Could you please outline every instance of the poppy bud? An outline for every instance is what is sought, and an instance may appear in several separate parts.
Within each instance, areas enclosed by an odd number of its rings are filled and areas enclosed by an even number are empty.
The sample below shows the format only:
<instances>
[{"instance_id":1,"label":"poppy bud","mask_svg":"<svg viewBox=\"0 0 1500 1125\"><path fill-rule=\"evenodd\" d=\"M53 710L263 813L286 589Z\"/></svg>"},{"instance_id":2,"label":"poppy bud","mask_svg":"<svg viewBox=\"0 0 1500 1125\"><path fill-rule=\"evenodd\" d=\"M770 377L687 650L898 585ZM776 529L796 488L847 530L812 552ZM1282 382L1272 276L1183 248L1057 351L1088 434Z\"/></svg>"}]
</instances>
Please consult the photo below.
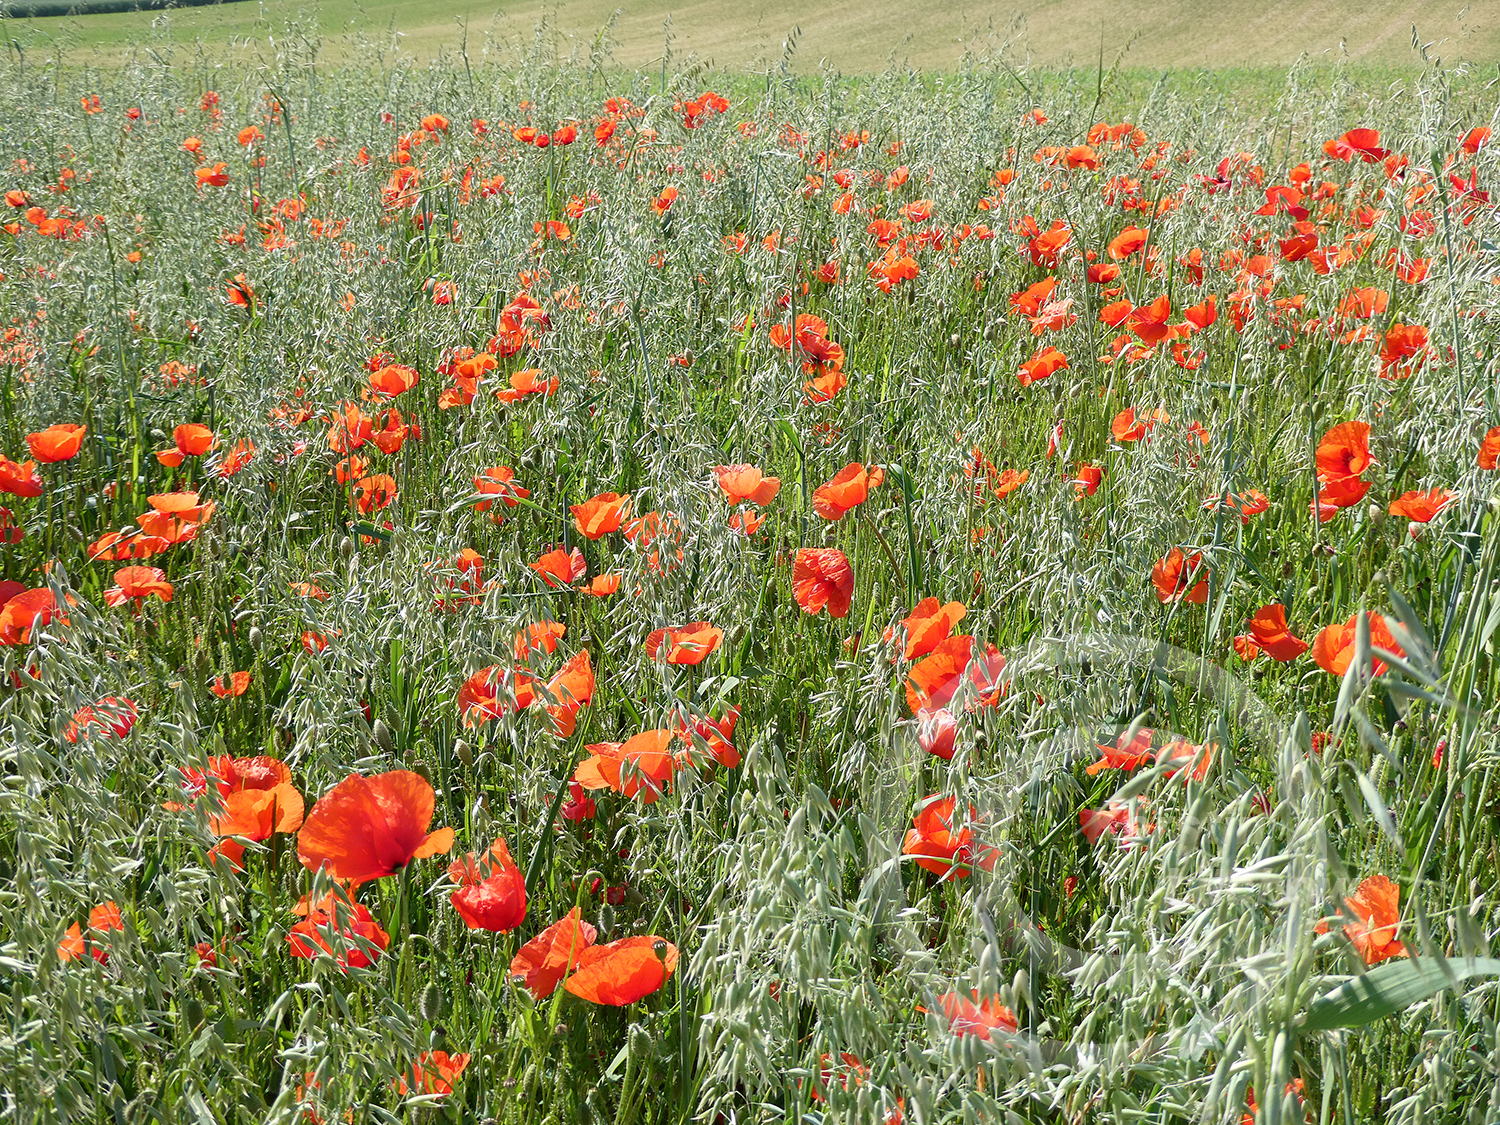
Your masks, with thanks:
<instances>
[{"instance_id":1,"label":"poppy bud","mask_svg":"<svg viewBox=\"0 0 1500 1125\"><path fill-rule=\"evenodd\" d=\"M353 543L350 537L346 536L340 540L339 547L339 551L342 557L346 559L350 558L354 551Z\"/></svg>"},{"instance_id":2,"label":"poppy bud","mask_svg":"<svg viewBox=\"0 0 1500 1125\"><path fill-rule=\"evenodd\" d=\"M441 990L435 982L430 982L424 986L419 995L418 1004L418 1011L422 1018L429 1022L434 1022L442 1015L444 998ZM433 1046L441 1046L439 1043Z\"/></svg>"},{"instance_id":3,"label":"poppy bud","mask_svg":"<svg viewBox=\"0 0 1500 1125\"><path fill-rule=\"evenodd\" d=\"M1384 523L1386 514L1385 511L1379 504L1371 503L1367 509L1369 521L1372 528L1379 529Z\"/></svg>"},{"instance_id":4,"label":"poppy bud","mask_svg":"<svg viewBox=\"0 0 1500 1125\"><path fill-rule=\"evenodd\" d=\"M182 1009L184 1018L189 1029L195 1029L201 1025L204 1019L204 1009L202 1004L196 996L189 995L183 1002Z\"/></svg>"},{"instance_id":5,"label":"poppy bud","mask_svg":"<svg viewBox=\"0 0 1500 1125\"><path fill-rule=\"evenodd\" d=\"M1012 989L1017 1006L1023 1005L1030 1006L1031 998L1028 972L1023 968L1017 970L1012 985Z\"/></svg>"},{"instance_id":6,"label":"poppy bud","mask_svg":"<svg viewBox=\"0 0 1500 1125\"><path fill-rule=\"evenodd\" d=\"M430 783L431 783L431 773L425 762L419 760L411 763L411 770Z\"/></svg>"},{"instance_id":7,"label":"poppy bud","mask_svg":"<svg viewBox=\"0 0 1500 1125\"><path fill-rule=\"evenodd\" d=\"M959 347L961 340L961 336L957 333L953 333L950 337L949 341L950 347L955 348Z\"/></svg>"},{"instance_id":8,"label":"poppy bud","mask_svg":"<svg viewBox=\"0 0 1500 1125\"><path fill-rule=\"evenodd\" d=\"M472 767L474 761L472 751L468 743L461 738L456 740L453 746L453 750L456 757L467 767Z\"/></svg>"},{"instance_id":9,"label":"poppy bud","mask_svg":"<svg viewBox=\"0 0 1500 1125\"><path fill-rule=\"evenodd\" d=\"M644 1061L650 1058L654 1050L654 1046L648 1032L639 1024L631 1024L628 1030L627 1039L630 1056L639 1061Z\"/></svg>"},{"instance_id":10,"label":"poppy bud","mask_svg":"<svg viewBox=\"0 0 1500 1125\"><path fill-rule=\"evenodd\" d=\"M247 643L252 651L259 652L262 646L263 640L263 635L258 626L253 626L248 630L247 637Z\"/></svg>"},{"instance_id":11,"label":"poppy bud","mask_svg":"<svg viewBox=\"0 0 1500 1125\"><path fill-rule=\"evenodd\" d=\"M396 749L394 737L390 728L382 719L377 719L374 724L372 733L375 742L386 754L394 754Z\"/></svg>"}]
</instances>

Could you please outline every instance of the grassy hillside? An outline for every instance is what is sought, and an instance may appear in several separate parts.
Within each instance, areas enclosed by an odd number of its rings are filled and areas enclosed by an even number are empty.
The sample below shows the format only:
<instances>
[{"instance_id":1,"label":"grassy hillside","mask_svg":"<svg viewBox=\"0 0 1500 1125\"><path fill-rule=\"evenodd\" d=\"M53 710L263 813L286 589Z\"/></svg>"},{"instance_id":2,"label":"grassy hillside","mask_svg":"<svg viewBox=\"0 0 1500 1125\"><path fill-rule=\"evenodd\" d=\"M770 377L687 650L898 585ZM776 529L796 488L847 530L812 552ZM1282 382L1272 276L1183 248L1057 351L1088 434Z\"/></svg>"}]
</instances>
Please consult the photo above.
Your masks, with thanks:
<instances>
[{"instance_id":1,"label":"grassy hillside","mask_svg":"<svg viewBox=\"0 0 1500 1125\"><path fill-rule=\"evenodd\" d=\"M136 13L16 21L6 31L22 44L46 50L63 48L74 62L115 60L136 42L231 45L252 56L289 27L316 28L327 38L323 57L349 59L366 43L398 47L424 61L460 49L466 22L470 53L525 46L540 39L560 54L588 53L618 10L610 31L615 61L631 66L656 65L668 43L672 52L736 70L782 59L789 34L801 28L791 65L806 72L825 64L848 73L879 71L893 62L946 69L960 64L967 54L999 51L1034 65L1096 64L1100 54L1141 68L1285 66L1300 56L1377 65L1414 63L1413 26L1431 54L1449 62L1485 63L1500 57L1500 3L1336 2L1311 6L1286 0L1248 0L1242 3L1148 3L1142 0L1043 0L1025 5L1003 0L958 0L924 7L916 20L908 4L846 0L810 5L784 0L559 0L498 5L494 0L431 3L424 0L327 0L320 4L267 0L172 13Z\"/></svg>"}]
</instances>

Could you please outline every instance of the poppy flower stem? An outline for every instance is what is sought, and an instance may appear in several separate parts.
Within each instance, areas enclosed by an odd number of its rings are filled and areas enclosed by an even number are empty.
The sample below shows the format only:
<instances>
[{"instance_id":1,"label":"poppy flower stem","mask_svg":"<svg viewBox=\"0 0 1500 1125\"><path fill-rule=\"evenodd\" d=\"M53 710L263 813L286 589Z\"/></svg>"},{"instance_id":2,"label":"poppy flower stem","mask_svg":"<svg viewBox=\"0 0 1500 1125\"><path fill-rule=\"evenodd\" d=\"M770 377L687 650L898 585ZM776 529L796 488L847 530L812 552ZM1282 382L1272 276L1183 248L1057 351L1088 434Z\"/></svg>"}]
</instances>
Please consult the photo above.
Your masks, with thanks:
<instances>
[{"instance_id":1,"label":"poppy flower stem","mask_svg":"<svg viewBox=\"0 0 1500 1125\"><path fill-rule=\"evenodd\" d=\"M905 580L900 567L888 542L862 505L859 512L879 543L887 559L894 577L898 585L905 585Z\"/></svg>"}]
</instances>

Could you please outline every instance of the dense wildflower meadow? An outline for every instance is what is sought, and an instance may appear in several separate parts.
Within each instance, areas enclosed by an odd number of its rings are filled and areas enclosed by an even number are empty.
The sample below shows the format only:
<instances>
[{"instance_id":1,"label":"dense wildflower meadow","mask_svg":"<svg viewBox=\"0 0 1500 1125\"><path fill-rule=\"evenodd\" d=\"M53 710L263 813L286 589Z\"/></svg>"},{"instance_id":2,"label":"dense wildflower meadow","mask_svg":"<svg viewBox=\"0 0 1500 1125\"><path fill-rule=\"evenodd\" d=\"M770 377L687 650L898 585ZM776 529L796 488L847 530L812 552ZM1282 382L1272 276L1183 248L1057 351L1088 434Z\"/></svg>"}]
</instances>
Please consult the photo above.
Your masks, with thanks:
<instances>
[{"instance_id":1,"label":"dense wildflower meadow","mask_svg":"<svg viewBox=\"0 0 1500 1125\"><path fill-rule=\"evenodd\" d=\"M103 73L8 61L0 139L0 730L0 1119L9 1122L1482 1122L1500 1113L1500 830L1500 612L1497 160L1487 91L1430 68L1388 89L1295 69L1252 111L1211 92L978 64L946 77L635 75L574 61L318 71L289 55L262 64L138 63Z\"/></svg>"}]
</instances>

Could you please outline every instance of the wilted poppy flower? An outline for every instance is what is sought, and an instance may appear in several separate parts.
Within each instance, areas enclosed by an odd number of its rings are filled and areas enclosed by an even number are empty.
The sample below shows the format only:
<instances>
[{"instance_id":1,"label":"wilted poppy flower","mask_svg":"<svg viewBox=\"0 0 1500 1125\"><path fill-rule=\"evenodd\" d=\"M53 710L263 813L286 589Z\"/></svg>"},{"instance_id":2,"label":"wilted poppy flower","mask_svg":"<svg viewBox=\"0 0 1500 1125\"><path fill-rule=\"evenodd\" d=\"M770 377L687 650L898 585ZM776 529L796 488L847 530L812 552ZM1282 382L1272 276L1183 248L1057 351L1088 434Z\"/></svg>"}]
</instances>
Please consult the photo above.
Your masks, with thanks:
<instances>
[{"instance_id":1,"label":"wilted poppy flower","mask_svg":"<svg viewBox=\"0 0 1500 1125\"><path fill-rule=\"evenodd\" d=\"M966 615L967 609L962 603L954 602L940 604L934 596L922 600L900 624L905 636L904 657L909 660L931 653L951 632L953 628Z\"/></svg>"},{"instance_id":2,"label":"wilted poppy flower","mask_svg":"<svg viewBox=\"0 0 1500 1125\"><path fill-rule=\"evenodd\" d=\"M609 533L619 530L623 520L629 516L631 496L612 493L602 493L581 504L572 505L570 509L577 530L589 540L596 540Z\"/></svg>"},{"instance_id":3,"label":"wilted poppy flower","mask_svg":"<svg viewBox=\"0 0 1500 1125\"><path fill-rule=\"evenodd\" d=\"M654 729L637 734L624 743L602 743L586 746L591 756L575 768L574 779L587 790L610 789L627 797L642 794L644 803L651 804L659 798L676 767L669 749L675 733L669 729Z\"/></svg>"},{"instance_id":4,"label":"wilted poppy flower","mask_svg":"<svg viewBox=\"0 0 1500 1125\"><path fill-rule=\"evenodd\" d=\"M1390 514L1403 517L1417 523L1428 523L1457 499L1457 494L1441 487L1435 487L1427 492L1407 492L1391 502L1388 509Z\"/></svg>"},{"instance_id":5,"label":"wilted poppy flower","mask_svg":"<svg viewBox=\"0 0 1500 1125\"><path fill-rule=\"evenodd\" d=\"M735 464L726 466L717 466L713 469L719 487L730 504L749 503L764 507L777 495L780 485L780 478L763 476L761 470L749 464Z\"/></svg>"},{"instance_id":6,"label":"wilted poppy flower","mask_svg":"<svg viewBox=\"0 0 1500 1125\"><path fill-rule=\"evenodd\" d=\"M1249 621L1250 635L1257 647L1279 662L1288 662L1298 657L1308 649L1308 643L1290 633L1285 614L1285 606L1278 602L1262 606Z\"/></svg>"},{"instance_id":7,"label":"wilted poppy flower","mask_svg":"<svg viewBox=\"0 0 1500 1125\"><path fill-rule=\"evenodd\" d=\"M529 564L530 568L541 576L545 584L550 587L566 586L579 581L585 576L587 567L585 558L576 547L569 551L559 547L541 555L534 563Z\"/></svg>"},{"instance_id":8,"label":"wilted poppy flower","mask_svg":"<svg viewBox=\"0 0 1500 1125\"><path fill-rule=\"evenodd\" d=\"M1311 649L1314 660L1328 673L1341 676L1346 673L1355 653L1356 633L1359 614L1355 613L1345 623L1330 625L1321 630L1314 638ZM1379 648L1399 656L1405 656L1404 650L1396 642L1389 629L1386 619L1379 613L1367 612L1371 648ZM1382 675L1387 669L1387 665L1376 657L1373 661L1373 675Z\"/></svg>"},{"instance_id":9,"label":"wilted poppy flower","mask_svg":"<svg viewBox=\"0 0 1500 1125\"><path fill-rule=\"evenodd\" d=\"M918 865L942 877L967 878L974 868L991 872L998 860L998 850L973 841L972 825L977 822L977 812L970 806L965 817L956 821L956 801L952 796L939 799L928 798L913 819L914 827L906 833L901 854L913 856Z\"/></svg>"},{"instance_id":10,"label":"wilted poppy flower","mask_svg":"<svg viewBox=\"0 0 1500 1125\"><path fill-rule=\"evenodd\" d=\"M35 461L27 461L23 463L14 462L0 454L0 492L8 493L25 498L33 498L41 495L44 487L41 477L37 474Z\"/></svg>"},{"instance_id":11,"label":"wilted poppy flower","mask_svg":"<svg viewBox=\"0 0 1500 1125\"><path fill-rule=\"evenodd\" d=\"M411 1068L393 1083L399 1095L418 1094L446 1096L452 1093L453 1084L462 1074L470 1061L470 1054L450 1055L441 1049L420 1054Z\"/></svg>"},{"instance_id":12,"label":"wilted poppy flower","mask_svg":"<svg viewBox=\"0 0 1500 1125\"><path fill-rule=\"evenodd\" d=\"M504 839L497 837L488 852L481 856L471 852L467 857L453 861L449 868L449 878L460 886L450 896L450 900L468 928L497 932L508 932L520 926L526 916L527 900L524 876L511 857Z\"/></svg>"},{"instance_id":13,"label":"wilted poppy flower","mask_svg":"<svg viewBox=\"0 0 1500 1125\"><path fill-rule=\"evenodd\" d=\"M1396 937L1399 924L1399 886L1384 875L1375 875L1362 881L1353 895L1345 899L1345 907L1357 920L1343 925L1343 931L1355 946L1367 966L1372 966L1394 957L1408 956L1406 948ZM1330 919L1324 919L1317 924L1316 931L1321 934L1327 933Z\"/></svg>"},{"instance_id":14,"label":"wilted poppy flower","mask_svg":"<svg viewBox=\"0 0 1500 1125\"><path fill-rule=\"evenodd\" d=\"M340 967L366 968L374 964L389 945L390 938L363 904L345 901L335 892L328 895L316 905L302 908L306 915L303 920L292 927L287 938L293 956L308 959L315 958L320 951L334 956ZM340 948L336 953L332 941L338 939Z\"/></svg>"},{"instance_id":15,"label":"wilted poppy flower","mask_svg":"<svg viewBox=\"0 0 1500 1125\"><path fill-rule=\"evenodd\" d=\"M826 606L830 617L839 618L846 616L851 605L854 582L852 566L842 551L836 548L801 548L795 556L792 579L795 600L800 608L808 614L816 615Z\"/></svg>"},{"instance_id":16,"label":"wilted poppy flower","mask_svg":"<svg viewBox=\"0 0 1500 1125\"><path fill-rule=\"evenodd\" d=\"M165 602L171 602L174 593L172 584L166 581L164 572L156 567L132 566L123 568L114 574L116 585L104 591L105 603L111 607L117 607L129 600L135 600L137 610L144 600L154 596Z\"/></svg>"},{"instance_id":17,"label":"wilted poppy flower","mask_svg":"<svg viewBox=\"0 0 1500 1125\"><path fill-rule=\"evenodd\" d=\"M415 772L398 770L367 777L352 773L315 804L298 836L298 859L311 870L326 868L333 878L356 884L390 875L412 860L448 852L455 836L451 826L428 833L436 802L432 785Z\"/></svg>"},{"instance_id":18,"label":"wilted poppy flower","mask_svg":"<svg viewBox=\"0 0 1500 1125\"><path fill-rule=\"evenodd\" d=\"M654 630L646 639L645 648L649 659L654 661L660 658L670 664L696 666L719 648L724 632L706 621L699 621L680 627L674 627Z\"/></svg>"},{"instance_id":19,"label":"wilted poppy flower","mask_svg":"<svg viewBox=\"0 0 1500 1125\"><path fill-rule=\"evenodd\" d=\"M563 986L569 993L594 1003L615 1006L629 1005L660 989L674 973L679 955L675 945L655 935L641 935L626 938L600 946L590 946L584 950L576 970Z\"/></svg>"},{"instance_id":20,"label":"wilted poppy flower","mask_svg":"<svg viewBox=\"0 0 1500 1125\"><path fill-rule=\"evenodd\" d=\"M69 743L76 743L82 738L104 737L110 735L123 739L129 734L139 716L137 705L131 699L108 696L91 705L86 705L75 712L62 735Z\"/></svg>"},{"instance_id":21,"label":"wilted poppy flower","mask_svg":"<svg viewBox=\"0 0 1500 1125\"><path fill-rule=\"evenodd\" d=\"M959 634L942 641L925 657L911 667L906 684L906 698L912 714L916 715L924 710L944 707L955 697L968 672L968 679L976 691L979 705L989 706L997 702L1005 688L1000 678L1007 662L993 644L986 645L982 653L976 654L976 641L971 635Z\"/></svg>"},{"instance_id":22,"label":"wilted poppy flower","mask_svg":"<svg viewBox=\"0 0 1500 1125\"><path fill-rule=\"evenodd\" d=\"M938 1005L947 1021L949 1031L956 1036L971 1036L988 1041L996 1029L1014 1034L1018 1028L1017 1018L1011 1009L1001 1004L998 996L989 996L981 1000L976 989L967 996L953 991L938 997Z\"/></svg>"},{"instance_id":23,"label":"wilted poppy flower","mask_svg":"<svg viewBox=\"0 0 1500 1125\"><path fill-rule=\"evenodd\" d=\"M1208 580L1206 576L1198 577L1198 573L1203 567L1202 556L1196 552L1185 556L1180 548L1175 547L1153 566L1151 578L1159 600L1163 603L1182 601L1194 604L1205 604L1208 597Z\"/></svg>"},{"instance_id":24,"label":"wilted poppy flower","mask_svg":"<svg viewBox=\"0 0 1500 1125\"><path fill-rule=\"evenodd\" d=\"M883 469L878 466L867 467L857 462L848 464L830 480L815 489L812 497L814 509L819 516L827 520L839 520L847 512L865 502L870 490L880 485L884 478Z\"/></svg>"},{"instance_id":25,"label":"wilted poppy flower","mask_svg":"<svg viewBox=\"0 0 1500 1125\"><path fill-rule=\"evenodd\" d=\"M83 425L61 423L53 425L42 431L26 435L26 441L31 454L36 460L45 463L54 463L69 460L77 455L87 431Z\"/></svg>"},{"instance_id":26,"label":"wilted poppy flower","mask_svg":"<svg viewBox=\"0 0 1500 1125\"><path fill-rule=\"evenodd\" d=\"M84 935L76 922L69 927L57 950L59 960L65 963L78 959L86 952L101 964L108 963L109 949L95 942L91 935L105 936L111 931L124 932L123 916L115 901L108 901L92 908L89 917L89 936Z\"/></svg>"},{"instance_id":27,"label":"wilted poppy flower","mask_svg":"<svg viewBox=\"0 0 1500 1125\"><path fill-rule=\"evenodd\" d=\"M581 920L578 908L574 907L569 913L523 946L512 960L509 971L512 976L523 980L526 987L537 1000L551 996L560 981L579 964L585 950L592 945L597 935L595 927Z\"/></svg>"}]
</instances>

